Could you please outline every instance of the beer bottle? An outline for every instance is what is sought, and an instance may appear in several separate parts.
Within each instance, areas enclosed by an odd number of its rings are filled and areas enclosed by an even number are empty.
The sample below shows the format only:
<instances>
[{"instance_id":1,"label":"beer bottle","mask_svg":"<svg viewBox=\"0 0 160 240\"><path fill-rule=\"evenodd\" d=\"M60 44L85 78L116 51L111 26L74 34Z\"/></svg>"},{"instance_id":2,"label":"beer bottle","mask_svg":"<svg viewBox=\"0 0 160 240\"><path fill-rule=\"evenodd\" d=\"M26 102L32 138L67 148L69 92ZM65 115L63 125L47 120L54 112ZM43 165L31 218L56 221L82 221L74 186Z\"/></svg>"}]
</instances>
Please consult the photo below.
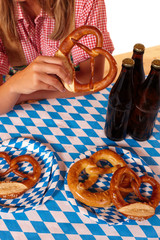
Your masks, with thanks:
<instances>
[{"instance_id":1,"label":"beer bottle","mask_svg":"<svg viewBox=\"0 0 160 240\"><path fill-rule=\"evenodd\" d=\"M133 49L133 53L132 58L134 61L135 62L133 72L133 92L134 98L133 98L134 100L137 96L137 91L140 85L144 82L145 78L145 76L143 64L143 57L145 49L144 45L139 43L138 43L134 45Z\"/></svg>"},{"instance_id":2,"label":"beer bottle","mask_svg":"<svg viewBox=\"0 0 160 240\"><path fill-rule=\"evenodd\" d=\"M119 76L116 82L112 88L109 97L108 103L108 107L106 117L105 129L104 129L106 136L110 139L114 141L119 141L125 138L127 133L127 129L128 121L132 104L132 94L133 88L132 84L133 80L133 74L134 60L130 58L125 58L122 62L122 68Z\"/></svg>"},{"instance_id":3,"label":"beer bottle","mask_svg":"<svg viewBox=\"0 0 160 240\"><path fill-rule=\"evenodd\" d=\"M128 129L128 131L131 137L139 141L143 141L147 140L151 136L153 129L156 117L158 113L160 105L160 60L157 59L152 61L151 68L150 72L147 78L143 83L139 89L138 93L138 97L137 97L135 106L131 112L129 124Z\"/></svg>"},{"instance_id":4,"label":"beer bottle","mask_svg":"<svg viewBox=\"0 0 160 240\"><path fill-rule=\"evenodd\" d=\"M143 57L145 49L144 45L140 43L138 43L134 45L133 49L133 53L132 58L134 61L135 62L133 70L133 106L131 107L134 107L135 102L137 98L138 92L138 90L140 86L145 80L145 76L143 64ZM129 117L128 127L129 129L130 123L130 119ZM127 132L128 134L128 130L127 128Z\"/></svg>"}]
</instances>

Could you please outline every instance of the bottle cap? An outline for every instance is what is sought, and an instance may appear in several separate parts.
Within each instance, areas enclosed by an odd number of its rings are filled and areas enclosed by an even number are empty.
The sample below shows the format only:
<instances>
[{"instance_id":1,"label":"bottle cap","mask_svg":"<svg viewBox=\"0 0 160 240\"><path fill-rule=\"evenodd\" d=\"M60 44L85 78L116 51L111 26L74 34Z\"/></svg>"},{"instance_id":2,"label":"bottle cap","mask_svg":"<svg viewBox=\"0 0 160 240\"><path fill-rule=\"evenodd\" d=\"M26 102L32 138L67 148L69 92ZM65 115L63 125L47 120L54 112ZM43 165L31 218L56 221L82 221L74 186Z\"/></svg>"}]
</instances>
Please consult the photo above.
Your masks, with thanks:
<instances>
[{"instance_id":1,"label":"bottle cap","mask_svg":"<svg viewBox=\"0 0 160 240\"><path fill-rule=\"evenodd\" d=\"M133 50L139 53L144 53L145 49L145 46L142 44L141 43L137 43L136 45L135 43Z\"/></svg>"},{"instance_id":2,"label":"bottle cap","mask_svg":"<svg viewBox=\"0 0 160 240\"><path fill-rule=\"evenodd\" d=\"M156 69L160 70L160 59L155 59L154 61L153 59L151 66L155 68Z\"/></svg>"},{"instance_id":3,"label":"bottle cap","mask_svg":"<svg viewBox=\"0 0 160 240\"><path fill-rule=\"evenodd\" d=\"M125 58L124 60L123 58L122 64L123 66L128 67L133 67L135 63L133 59L129 58Z\"/></svg>"}]
</instances>

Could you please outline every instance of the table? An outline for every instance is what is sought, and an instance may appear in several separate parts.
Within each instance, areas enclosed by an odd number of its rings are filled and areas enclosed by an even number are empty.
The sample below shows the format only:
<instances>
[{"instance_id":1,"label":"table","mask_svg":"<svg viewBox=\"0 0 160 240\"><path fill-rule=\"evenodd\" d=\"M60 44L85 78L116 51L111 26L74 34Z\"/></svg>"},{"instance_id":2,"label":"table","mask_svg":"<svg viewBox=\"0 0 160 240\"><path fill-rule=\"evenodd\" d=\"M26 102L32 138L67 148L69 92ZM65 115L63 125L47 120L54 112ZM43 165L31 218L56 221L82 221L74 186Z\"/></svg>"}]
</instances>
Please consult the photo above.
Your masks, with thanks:
<instances>
[{"instance_id":1,"label":"table","mask_svg":"<svg viewBox=\"0 0 160 240\"><path fill-rule=\"evenodd\" d=\"M145 74L148 75L151 67L151 62L155 59L159 59L159 57L160 45L156 45L158 46L149 47L145 49L143 60ZM133 52L132 51L130 52L124 53L116 55L114 57L117 63L118 69L118 71L117 78L119 74L121 69L122 61L124 58L128 58L132 57Z\"/></svg>"},{"instance_id":2,"label":"table","mask_svg":"<svg viewBox=\"0 0 160 240\"><path fill-rule=\"evenodd\" d=\"M103 221L97 222L81 213L75 211L73 207L67 199L64 187L64 180L67 170L70 166L80 154L97 146L117 146L131 150L140 156L149 166L158 177L160 177L160 168L159 164L160 148L160 111L157 117L152 137L148 141L142 142L138 142L132 139L128 135L125 140L118 142L114 142L105 137L104 128L106 113L108 97L112 84L108 88L96 93L85 96L79 96L75 98L42 100L40 101L15 106L13 111L11 111L7 114L0 116L0 141L8 139L20 137L33 139L43 144L53 151L57 158L60 171L60 178L55 192L50 200L34 209L19 213L14 212L10 213L0 212L0 239L8 240L13 239L19 240L32 239L36 240L43 239L47 240L58 239L64 240L81 239L90 240L94 239L101 240L112 239L134 240L132 239L143 240L160 239L160 205L158 206L156 215L146 221L140 222L133 221L119 225L112 225L110 226Z\"/></svg>"}]
</instances>

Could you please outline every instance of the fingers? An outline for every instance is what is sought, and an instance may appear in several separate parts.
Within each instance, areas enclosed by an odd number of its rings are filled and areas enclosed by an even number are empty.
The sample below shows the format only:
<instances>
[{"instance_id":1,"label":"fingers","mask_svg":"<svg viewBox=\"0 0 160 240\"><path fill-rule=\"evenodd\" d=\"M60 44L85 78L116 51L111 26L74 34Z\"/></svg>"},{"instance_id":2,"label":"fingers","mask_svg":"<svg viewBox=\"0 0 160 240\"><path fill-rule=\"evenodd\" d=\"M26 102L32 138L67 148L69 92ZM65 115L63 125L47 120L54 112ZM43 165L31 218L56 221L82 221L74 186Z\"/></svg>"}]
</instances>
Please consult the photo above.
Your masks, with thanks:
<instances>
[{"instance_id":1,"label":"fingers","mask_svg":"<svg viewBox=\"0 0 160 240\"><path fill-rule=\"evenodd\" d=\"M59 57L53 57L39 56L30 64L23 70L18 72L13 76L9 79L11 91L20 94L30 94L36 91L43 90L51 90L63 92L65 91L65 88L62 82L70 83L71 81L71 77L63 62L63 60L58 58Z\"/></svg>"},{"instance_id":2,"label":"fingers","mask_svg":"<svg viewBox=\"0 0 160 240\"><path fill-rule=\"evenodd\" d=\"M61 80L67 83L70 83L71 81L71 75L69 71L66 67L62 59L57 57L39 56L39 58L38 56L34 62L34 70L37 72L41 72L45 73L49 75L53 75L53 74L58 76Z\"/></svg>"},{"instance_id":3,"label":"fingers","mask_svg":"<svg viewBox=\"0 0 160 240\"><path fill-rule=\"evenodd\" d=\"M34 82L34 89L45 90L57 90L64 93L65 89L62 83L61 84L61 80L55 75L51 75L43 73L39 74L36 74L36 76Z\"/></svg>"}]
</instances>

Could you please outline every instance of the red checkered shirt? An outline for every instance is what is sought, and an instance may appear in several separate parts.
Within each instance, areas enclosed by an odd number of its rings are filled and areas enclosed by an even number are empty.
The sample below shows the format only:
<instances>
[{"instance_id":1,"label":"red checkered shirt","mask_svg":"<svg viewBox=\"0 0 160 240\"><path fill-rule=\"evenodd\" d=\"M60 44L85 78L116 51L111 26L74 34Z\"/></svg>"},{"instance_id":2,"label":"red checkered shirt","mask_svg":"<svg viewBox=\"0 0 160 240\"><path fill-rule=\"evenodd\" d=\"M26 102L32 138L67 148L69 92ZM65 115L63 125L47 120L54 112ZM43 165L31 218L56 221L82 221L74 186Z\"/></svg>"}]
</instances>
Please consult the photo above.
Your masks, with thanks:
<instances>
[{"instance_id":1,"label":"red checkered shirt","mask_svg":"<svg viewBox=\"0 0 160 240\"><path fill-rule=\"evenodd\" d=\"M48 36L50 35L54 28L55 23L54 19L50 17L42 10L39 16L37 16L33 23L32 21L25 17L21 8L17 1L17 17L18 21L17 24L17 28L20 39L25 56L27 64L31 63L36 57L40 55L49 56L53 56L57 50L61 42L52 40ZM107 50L112 53L114 49L109 33L107 30L107 24L106 9L105 5L104 0L75 0L75 27L77 28L84 25L91 25L95 26L102 32L103 36L103 48ZM2 42L0 38L0 74L4 75L8 74L9 66L9 62ZM72 55L75 66L80 62L85 60L89 57L84 51L76 46L74 46L72 50ZM81 42L90 48L95 47L95 37L92 35L88 35L80 40Z\"/></svg>"}]
</instances>

